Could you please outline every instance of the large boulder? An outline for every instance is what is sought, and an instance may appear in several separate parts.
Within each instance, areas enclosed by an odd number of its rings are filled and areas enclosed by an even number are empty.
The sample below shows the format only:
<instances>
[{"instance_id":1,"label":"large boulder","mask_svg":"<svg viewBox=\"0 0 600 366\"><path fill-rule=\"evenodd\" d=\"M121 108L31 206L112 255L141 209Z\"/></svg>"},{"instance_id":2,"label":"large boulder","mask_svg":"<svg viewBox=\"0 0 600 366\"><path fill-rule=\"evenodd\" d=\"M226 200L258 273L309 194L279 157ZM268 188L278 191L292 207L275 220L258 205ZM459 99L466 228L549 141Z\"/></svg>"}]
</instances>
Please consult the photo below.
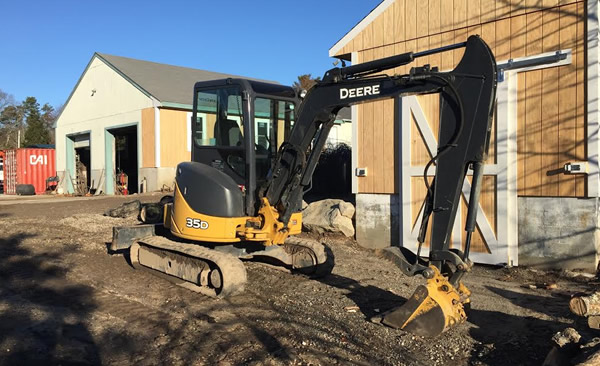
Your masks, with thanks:
<instances>
[{"instance_id":1,"label":"large boulder","mask_svg":"<svg viewBox=\"0 0 600 366\"><path fill-rule=\"evenodd\" d=\"M342 233L346 236L353 237L355 232L352 219L355 212L354 206L350 203L337 199L324 199L326 200L317 201L310 204L303 211L303 228L307 231L321 234L325 232L337 232Z\"/></svg>"},{"instance_id":2,"label":"large boulder","mask_svg":"<svg viewBox=\"0 0 600 366\"><path fill-rule=\"evenodd\" d=\"M139 215L142 205L139 200L136 200L124 203L118 207L111 209L107 210L104 214L104 216L108 216L117 218L121 218L136 217Z\"/></svg>"}]
</instances>

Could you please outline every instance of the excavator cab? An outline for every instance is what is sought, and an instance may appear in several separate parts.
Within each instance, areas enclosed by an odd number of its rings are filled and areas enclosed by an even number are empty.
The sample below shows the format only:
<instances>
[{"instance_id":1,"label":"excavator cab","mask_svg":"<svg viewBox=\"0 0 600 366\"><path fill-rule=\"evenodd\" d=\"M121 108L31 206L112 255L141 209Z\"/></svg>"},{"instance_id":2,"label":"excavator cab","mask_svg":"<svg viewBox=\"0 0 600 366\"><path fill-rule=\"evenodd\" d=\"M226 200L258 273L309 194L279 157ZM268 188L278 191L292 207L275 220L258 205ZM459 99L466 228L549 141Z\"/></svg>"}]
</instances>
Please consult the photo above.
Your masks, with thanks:
<instances>
[{"instance_id":1,"label":"excavator cab","mask_svg":"<svg viewBox=\"0 0 600 366\"><path fill-rule=\"evenodd\" d=\"M299 101L295 91L292 87L244 79L225 79L199 82L195 84L192 120L192 161L202 163L225 173L235 181L245 195L246 214L254 215L254 205L255 189L263 184L269 176L272 164L279 148L289 135L295 119L295 111Z\"/></svg>"}]
</instances>

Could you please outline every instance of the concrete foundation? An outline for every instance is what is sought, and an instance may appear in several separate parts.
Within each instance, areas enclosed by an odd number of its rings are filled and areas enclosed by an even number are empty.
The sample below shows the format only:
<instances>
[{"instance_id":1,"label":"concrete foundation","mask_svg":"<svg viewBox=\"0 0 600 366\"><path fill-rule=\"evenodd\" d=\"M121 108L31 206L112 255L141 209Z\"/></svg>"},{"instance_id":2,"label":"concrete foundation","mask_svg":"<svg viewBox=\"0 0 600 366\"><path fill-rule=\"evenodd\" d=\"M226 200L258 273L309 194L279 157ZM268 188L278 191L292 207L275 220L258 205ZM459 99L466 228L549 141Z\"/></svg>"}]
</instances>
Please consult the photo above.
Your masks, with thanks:
<instances>
[{"instance_id":1,"label":"concrete foundation","mask_svg":"<svg viewBox=\"0 0 600 366\"><path fill-rule=\"evenodd\" d=\"M156 168L152 168L140 168L139 170L137 183L139 188L145 177L146 181L146 192L158 191L165 185L174 189L175 167L168 167ZM105 194L106 180L105 171L94 169L91 172L91 178L92 186L101 192ZM58 171L57 174L60 180L60 185L65 193L71 192L69 179L71 179L69 174L65 175L65 171ZM109 179L114 179L114 177L109 177Z\"/></svg>"},{"instance_id":2,"label":"concrete foundation","mask_svg":"<svg viewBox=\"0 0 600 366\"><path fill-rule=\"evenodd\" d=\"M165 167L157 168L154 167L150 168L143 168L139 169L140 182L146 177L146 188L148 192L160 190L164 185L174 189L175 171L175 167Z\"/></svg>"},{"instance_id":3,"label":"concrete foundation","mask_svg":"<svg viewBox=\"0 0 600 366\"><path fill-rule=\"evenodd\" d=\"M598 208L599 201L595 198L588 199L547 197L518 197L518 215L519 265L550 269L579 269L587 271L596 271L600 249L600 232ZM398 195L378 194L356 194L356 240L361 246L372 249L400 245L400 200Z\"/></svg>"},{"instance_id":4,"label":"concrete foundation","mask_svg":"<svg viewBox=\"0 0 600 366\"><path fill-rule=\"evenodd\" d=\"M374 249L400 245L400 201L398 195L378 194L356 194L356 212L355 216L356 228L356 239L359 244L364 247Z\"/></svg>"},{"instance_id":5,"label":"concrete foundation","mask_svg":"<svg viewBox=\"0 0 600 366\"><path fill-rule=\"evenodd\" d=\"M519 264L544 268L596 270L599 245L598 208L598 202L597 198L589 199L545 197L519 197L518 201L519 219Z\"/></svg>"},{"instance_id":6,"label":"concrete foundation","mask_svg":"<svg viewBox=\"0 0 600 366\"><path fill-rule=\"evenodd\" d=\"M90 173L90 183L92 187L102 192L106 191L105 190L105 181L104 170L92 169ZM57 175L60 181L59 187L61 187L64 193L73 193L73 186L75 183L75 179L69 174L65 174L65 171L57 171Z\"/></svg>"}]
</instances>

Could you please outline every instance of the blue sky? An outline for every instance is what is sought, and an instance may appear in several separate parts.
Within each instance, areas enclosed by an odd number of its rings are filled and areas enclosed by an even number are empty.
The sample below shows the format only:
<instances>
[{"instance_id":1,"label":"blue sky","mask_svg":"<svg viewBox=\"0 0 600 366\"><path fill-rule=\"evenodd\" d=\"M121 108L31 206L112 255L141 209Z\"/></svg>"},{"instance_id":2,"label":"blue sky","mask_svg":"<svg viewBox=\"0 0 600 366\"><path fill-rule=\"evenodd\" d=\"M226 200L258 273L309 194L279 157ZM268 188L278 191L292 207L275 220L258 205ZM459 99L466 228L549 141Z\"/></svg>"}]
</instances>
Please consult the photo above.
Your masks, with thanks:
<instances>
[{"instance_id":1,"label":"blue sky","mask_svg":"<svg viewBox=\"0 0 600 366\"><path fill-rule=\"evenodd\" d=\"M274 80L290 85L299 74L309 73L320 77L335 61L328 57L328 49L375 7L381 0L344 0L264 1L258 0L218 1L135 1L33 0L29 1L5 1L0 6L2 14L3 41L0 50L0 89L21 101L28 96L35 96L41 104L48 102L55 107L64 103L94 52L99 52L170 64Z\"/></svg>"}]
</instances>

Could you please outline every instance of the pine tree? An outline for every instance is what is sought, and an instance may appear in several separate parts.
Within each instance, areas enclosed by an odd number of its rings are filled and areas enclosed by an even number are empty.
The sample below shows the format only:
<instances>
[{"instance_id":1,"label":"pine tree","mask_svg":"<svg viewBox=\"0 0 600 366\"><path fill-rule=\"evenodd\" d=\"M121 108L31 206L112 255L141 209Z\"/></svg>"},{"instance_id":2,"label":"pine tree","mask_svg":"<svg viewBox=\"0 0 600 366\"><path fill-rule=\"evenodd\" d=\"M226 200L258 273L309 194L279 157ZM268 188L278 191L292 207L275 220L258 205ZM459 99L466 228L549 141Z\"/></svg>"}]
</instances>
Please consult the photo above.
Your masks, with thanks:
<instances>
[{"instance_id":1,"label":"pine tree","mask_svg":"<svg viewBox=\"0 0 600 366\"><path fill-rule=\"evenodd\" d=\"M297 77L298 81L293 82L293 88L297 90L308 90L313 87L316 83L320 81L320 77L313 78L311 74L302 74L304 75L300 75Z\"/></svg>"},{"instance_id":2,"label":"pine tree","mask_svg":"<svg viewBox=\"0 0 600 366\"><path fill-rule=\"evenodd\" d=\"M49 144L51 140L49 132L44 122L40 113L40 107L35 97L27 97L22 106L25 112L27 128L26 127L23 146L28 146L38 144Z\"/></svg>"},{"instance_id":3,"label":"pine tree","mask_svg":"<svg viewBox=\"0 0 600 366\"><path fill-rule=\"evenodd\" d=\"M55 110L52 106L47 103L45 103L41 108L42 115L41 116L42 121L49 133L49 143L55 144L55 135L54 124L60 112L59 113L61 107L59 107L59 110Z\"/></svg>"}]
</instances>

